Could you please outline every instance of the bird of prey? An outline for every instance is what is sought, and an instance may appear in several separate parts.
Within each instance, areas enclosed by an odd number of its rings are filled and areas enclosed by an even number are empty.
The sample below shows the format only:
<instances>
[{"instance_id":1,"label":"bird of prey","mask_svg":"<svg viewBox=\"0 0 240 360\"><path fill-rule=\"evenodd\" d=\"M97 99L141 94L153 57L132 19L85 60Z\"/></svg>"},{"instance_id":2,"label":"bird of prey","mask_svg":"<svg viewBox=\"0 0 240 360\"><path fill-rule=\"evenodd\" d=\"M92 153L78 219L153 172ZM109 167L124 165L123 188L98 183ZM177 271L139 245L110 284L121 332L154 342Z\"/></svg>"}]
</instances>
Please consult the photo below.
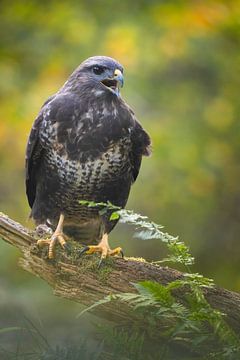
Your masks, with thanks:
<instances>
[{"instance_id":1,"label":"bird of prey","mask_svg":"<svg viewBox=\"0 0 240 360\"><path fill-rule=\"evenodd\" d=\"M102 259L108 256L122 254L121 247L111 250L108 241L108 235L118 222L110 220L111 211L100 215L99 209L80 205L80 200L109 203L121 207L125 207L131 187L138 175L143 155L150 156L150 137L139 123L130 107L125 103L120 94L120 89L123 85L123 68L120 63L110 57L102 56L95 56L89 58L80 64L57 93L50 97L43 105L32 127L27 144L26 155L26 191L31 211L31 215L37 226L45 226L52 229L51 237L38 240L38 246L48 245L48 258L54 258L54 249L57 242L65 249L69 236L86 245L85 250L87 254L100 253Z\"/></svg>"}]
</instances>

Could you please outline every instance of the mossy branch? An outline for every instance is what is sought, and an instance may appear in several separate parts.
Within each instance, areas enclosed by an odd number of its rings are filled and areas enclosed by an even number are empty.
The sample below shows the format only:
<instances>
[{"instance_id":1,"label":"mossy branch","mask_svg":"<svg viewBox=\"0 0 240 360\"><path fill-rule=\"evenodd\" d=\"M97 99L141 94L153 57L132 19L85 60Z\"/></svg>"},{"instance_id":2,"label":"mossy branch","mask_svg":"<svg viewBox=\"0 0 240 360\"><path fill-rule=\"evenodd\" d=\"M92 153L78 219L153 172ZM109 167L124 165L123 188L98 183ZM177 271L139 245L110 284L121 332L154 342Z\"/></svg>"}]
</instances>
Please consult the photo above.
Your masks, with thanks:
<instances>
[{"instance_id":1,"label":"mossy branch","mask_svg":"<svg viewBox=\"0 0 240 360\"><path fill-rule=\"evenodd\" d=\"M35 232L28 229L3 214L0 214L0 236L3 240L17 248L21 251L22 256L19 263L22 268L36 276L41 278L51 286L55 295L75 301L88 306L100 300L107 295L111 294L128 293L134 293L137 289L131 284L146 280L156 281L164 285L176 280L183 278L183 273L167 267L162 267L158 265L149 263L141 259L129 258L123 259L117 258L108 260L105 266L99 269L97 267L99 259L96 255L86 256L79 259L76 255L78 248L75 242L71 245L73 249L71 254L67 255L61 251L58 252L56 261L49 261L44 253L39 251L36 246L36 241L37 237ZM226 319L230 326L236 331L240 333L240 295L236 293L217 287L204 289L204 294L209 303L215 308L226 314ZM93 309L95 314L106 319L116 322L123 319L128 319L135 316L134 312L129 313L129 309L122 304L121 305L109 302ZM175 290L178 299L184 301L185 293L188 289L181 288Z\"/></svg>"}]
</instances>

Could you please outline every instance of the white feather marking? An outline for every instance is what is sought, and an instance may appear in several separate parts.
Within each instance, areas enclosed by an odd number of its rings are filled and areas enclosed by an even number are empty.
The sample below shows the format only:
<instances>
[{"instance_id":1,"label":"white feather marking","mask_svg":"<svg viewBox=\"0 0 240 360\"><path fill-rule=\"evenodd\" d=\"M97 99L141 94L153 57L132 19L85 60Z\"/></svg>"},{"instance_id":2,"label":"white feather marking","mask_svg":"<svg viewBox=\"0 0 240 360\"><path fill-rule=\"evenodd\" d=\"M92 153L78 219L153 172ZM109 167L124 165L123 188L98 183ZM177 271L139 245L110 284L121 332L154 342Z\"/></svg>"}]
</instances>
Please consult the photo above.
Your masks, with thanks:
<instances>
[{"instance_id":1,"label":"white feather marking","mask_svg":"<svg viewBox=\"0 0 240 360\"><path fill-rule=\"evenodd\" d=\"M92 92L93 92L95 96L101 96L102 95L104 91L102 90L97 90L93 89Z\"/></svg>"},{"instance_id":2,"label":"white feather marking","mask_svg":"<svg viewBox=\"0 0 240 360\"><path fill-rule=\"evenodd\" d=\"M83 164L78 161L74 160L69 160L66 155L59 155L56 150L53 150L51 156L51 161L57 165L58 173L59 177L65 181L67 180L75 185L79 185L83 183L89 184L89 178L98 179L105 178L109 176L109 171L113 168L119 167L119 164L124 163L122 157L121 148L119 144L115 144L106 152L96 159L87 161ZM120 171L121 165L119 169Z\"/></svg>"}]
</instances>

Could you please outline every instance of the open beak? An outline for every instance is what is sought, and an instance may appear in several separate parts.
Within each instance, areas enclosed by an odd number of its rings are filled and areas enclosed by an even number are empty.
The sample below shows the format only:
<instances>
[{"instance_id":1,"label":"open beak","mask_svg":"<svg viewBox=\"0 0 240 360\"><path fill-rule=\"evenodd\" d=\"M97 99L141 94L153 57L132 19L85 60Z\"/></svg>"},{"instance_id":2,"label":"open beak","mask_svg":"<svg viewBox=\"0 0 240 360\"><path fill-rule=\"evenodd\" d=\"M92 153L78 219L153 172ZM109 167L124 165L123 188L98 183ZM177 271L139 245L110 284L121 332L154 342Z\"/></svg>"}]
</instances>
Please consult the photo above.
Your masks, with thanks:
<instances>
[{"instance_id":1,"label":"open beak","mask_svg":"<svg viewBox=\"0 0 240 360\"><path fill-rule=\"evenodd\" d=\"M102 80L102 84L107 87L114 93L115 93L118 97L120 92L119 88L122 87L123 87L124 81L123 75L121 71L119 69L115 69L114 73L112 78L109 78Z\"/></svg>"}]
</instances>

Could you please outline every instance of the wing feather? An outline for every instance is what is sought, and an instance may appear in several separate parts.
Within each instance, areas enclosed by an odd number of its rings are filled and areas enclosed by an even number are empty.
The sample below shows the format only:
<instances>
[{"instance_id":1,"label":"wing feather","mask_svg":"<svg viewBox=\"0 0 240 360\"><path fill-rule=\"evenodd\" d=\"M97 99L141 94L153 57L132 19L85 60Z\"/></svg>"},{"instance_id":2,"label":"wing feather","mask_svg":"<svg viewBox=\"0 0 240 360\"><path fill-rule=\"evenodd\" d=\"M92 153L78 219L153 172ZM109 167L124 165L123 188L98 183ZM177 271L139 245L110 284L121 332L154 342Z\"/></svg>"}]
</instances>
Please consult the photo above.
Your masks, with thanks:
<instances>
[{"instance_id":1,"label":"wing feather","mask_svg":"<svg viewBox=\"0 0 240 360\"><path fill-rule=\"evenodd\" d=\"M142 156L150 156L151 154L151 140L149 136L146 131L142 128L141 124L135 119L135 125L132 130L131 138L132 142L132 148L131 157L132 167L133 183L136 180L140 170L142 158Z\"/></svg>"},{"instance_id":2,"label":"wing feather","mask_svg":"<svg viewBox=\"0 0 240 360\"><path fill-rule=\"evenodd\" d=\"M38 116L34 122L28 139L26 151L25 162L25 178L26 192L29 204L32 209L34 203L36 195L37 175L39 170L42 157L44 149L40 143L39 134L40 128L43 118L43 111L44 106L50 102L55 96L54 94L44 103Z\"/></svg>"},{"instance_id":3,"label":"wing feather","mask_svg":"<svg viewBox=\"0 0 240 360\"><path fill-rule=\"evenodd\" d=\"M29 136L27 145L25 162L26 176L26 192L29 204L32 209L36 194L36 182L37 174L39 167L41 159L43 149L39 141L39 130L42 119L41 114L35 121L32 128Z\"/></svg>"}]
</instances>

